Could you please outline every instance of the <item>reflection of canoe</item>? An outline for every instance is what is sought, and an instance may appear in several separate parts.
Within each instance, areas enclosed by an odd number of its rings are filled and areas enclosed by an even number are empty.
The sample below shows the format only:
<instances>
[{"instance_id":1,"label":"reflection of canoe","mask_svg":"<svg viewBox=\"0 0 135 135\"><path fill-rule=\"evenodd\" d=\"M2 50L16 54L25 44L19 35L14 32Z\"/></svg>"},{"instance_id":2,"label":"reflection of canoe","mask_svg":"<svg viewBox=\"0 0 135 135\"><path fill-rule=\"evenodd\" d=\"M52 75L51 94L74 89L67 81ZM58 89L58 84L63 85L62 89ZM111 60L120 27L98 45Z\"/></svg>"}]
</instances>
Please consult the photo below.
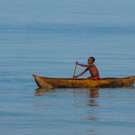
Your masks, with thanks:
<instances>
[{"instance_id":1,"label":"reflection of canoe","mask_svg":"<svg viewBox=\"0 0 135 135\"><path fill-rule=\"evenodd\" d=\"M50 92L52 89L41 88L37 88L35 91L35 96L42 96L46 94L46 92Z\"/></svg>"},{"instance_id":2,"label":"reflection of canoe","mask_svg":"<svg viewBox=\"0 0 135 135\"><path fill-rule=\"evenodd\" d=\"M100 80L81 79L64 78L50 78L41 76L33 75L35 81L39 88L97 88L95 87L100 88L107 88L111 87L109 88L122 87L129 87L133 85L135 81L135 76L132 76L120 78L103 78Z\"/></svg>"}]
</instances>

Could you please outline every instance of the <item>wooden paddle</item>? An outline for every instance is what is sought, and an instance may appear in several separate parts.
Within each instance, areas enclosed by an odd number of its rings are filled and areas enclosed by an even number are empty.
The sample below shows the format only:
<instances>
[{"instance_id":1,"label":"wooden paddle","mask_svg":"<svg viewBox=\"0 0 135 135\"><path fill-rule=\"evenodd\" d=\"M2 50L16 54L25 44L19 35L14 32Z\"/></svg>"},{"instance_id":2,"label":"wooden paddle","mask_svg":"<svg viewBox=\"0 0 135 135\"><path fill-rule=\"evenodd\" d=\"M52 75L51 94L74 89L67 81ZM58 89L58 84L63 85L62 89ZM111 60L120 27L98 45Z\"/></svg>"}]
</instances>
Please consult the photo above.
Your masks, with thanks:
<instances>
[{"instance_id":1,"label":"wooden paddle","mask_svg":"<svg viewBox=\"0 0 135 135\"><path fill-rule=\"evenodd\" d=\"M73 79L75 76L77 68L77 64L75 62L75 65L73 73Z\"/></svg>"}]
</instances>

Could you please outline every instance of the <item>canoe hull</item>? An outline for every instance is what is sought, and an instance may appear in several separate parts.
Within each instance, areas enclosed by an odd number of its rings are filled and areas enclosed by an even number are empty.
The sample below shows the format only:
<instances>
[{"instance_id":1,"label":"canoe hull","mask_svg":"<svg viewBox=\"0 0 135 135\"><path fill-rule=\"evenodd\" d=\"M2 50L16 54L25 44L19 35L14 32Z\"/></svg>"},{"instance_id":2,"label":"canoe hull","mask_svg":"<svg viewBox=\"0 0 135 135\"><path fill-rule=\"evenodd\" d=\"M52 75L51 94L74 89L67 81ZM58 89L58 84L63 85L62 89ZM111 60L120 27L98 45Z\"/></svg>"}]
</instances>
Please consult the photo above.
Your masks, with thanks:
<instances>
[{"instance_id":1,"label":"canoe hull","mask_svg":"<svg viewBox=\"0 0 135 135\"><path fill-rule=\"evenodd\" d=\"M135 81L135 76L126 77L120 78L104 78L100 80L81 79L62 78L51 78L35 75L33 75L33 77L36 83L39 88L45 88L49 89L54 88L108 88L125 87L129 87L133 85Z\"/></svg>"}]
</instances>

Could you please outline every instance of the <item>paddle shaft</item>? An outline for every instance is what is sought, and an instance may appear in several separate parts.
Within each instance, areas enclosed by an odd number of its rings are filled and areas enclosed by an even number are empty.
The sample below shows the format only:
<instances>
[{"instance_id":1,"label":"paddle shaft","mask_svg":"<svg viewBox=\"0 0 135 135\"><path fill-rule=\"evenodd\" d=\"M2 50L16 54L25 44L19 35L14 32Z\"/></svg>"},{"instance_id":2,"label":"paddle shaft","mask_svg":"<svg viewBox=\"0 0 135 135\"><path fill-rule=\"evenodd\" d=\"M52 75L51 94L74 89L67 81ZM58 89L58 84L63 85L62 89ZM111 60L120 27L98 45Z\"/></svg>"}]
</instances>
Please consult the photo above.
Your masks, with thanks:
<instances>
[{"instance_id":1,"label":"paddle shaft","mask_svg":"<svg viewBox=\"0 0 135 135\"><path fill-rule=\"evenodd\" d=\"M73 78L75 76L77 68L77 64L75 64L74 72L73 73Z\"/></svg>"}]
</instances>

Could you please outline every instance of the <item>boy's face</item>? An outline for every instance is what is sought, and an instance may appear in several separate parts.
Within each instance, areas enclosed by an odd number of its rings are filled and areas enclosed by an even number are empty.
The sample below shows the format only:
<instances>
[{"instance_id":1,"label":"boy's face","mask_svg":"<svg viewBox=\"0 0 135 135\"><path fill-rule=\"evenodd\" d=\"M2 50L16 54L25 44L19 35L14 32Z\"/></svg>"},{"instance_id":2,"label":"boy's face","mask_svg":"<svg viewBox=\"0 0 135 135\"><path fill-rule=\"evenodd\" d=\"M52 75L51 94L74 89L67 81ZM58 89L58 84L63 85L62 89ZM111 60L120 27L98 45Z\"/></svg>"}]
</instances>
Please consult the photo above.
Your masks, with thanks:
<instances>
[{"instance_id":1,"label":"boy's face","mask_svg":"<svg viewBox=\"0 0 135 135\"><path fill-rule=\"evenodd\" d=\"M88 60L88 64L93 64L93 62L94 64L93 59L89 58Z\"/></svg>"}]
</instances>

